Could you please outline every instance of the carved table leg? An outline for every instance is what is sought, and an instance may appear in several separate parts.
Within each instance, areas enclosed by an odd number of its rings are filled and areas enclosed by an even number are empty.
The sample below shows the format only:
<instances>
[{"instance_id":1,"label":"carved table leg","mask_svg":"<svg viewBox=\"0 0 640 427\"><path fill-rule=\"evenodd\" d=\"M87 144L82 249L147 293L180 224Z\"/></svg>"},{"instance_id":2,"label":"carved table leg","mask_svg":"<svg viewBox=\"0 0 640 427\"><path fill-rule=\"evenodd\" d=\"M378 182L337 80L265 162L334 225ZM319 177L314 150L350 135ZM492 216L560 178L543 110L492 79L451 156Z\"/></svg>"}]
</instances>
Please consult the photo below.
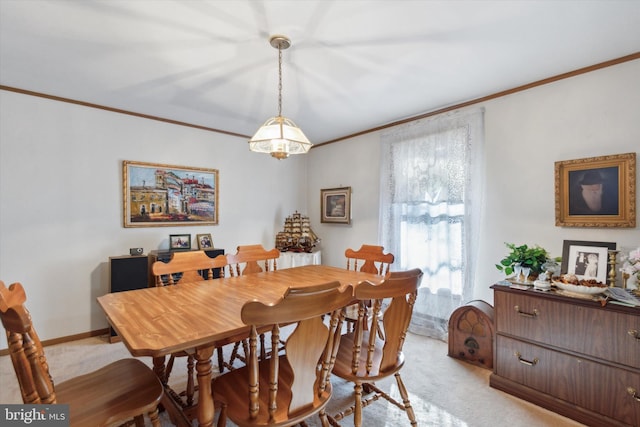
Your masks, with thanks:
<instances>
[{"instance_id":1,"label":"carved table leg","mask_svg":"<svg viewBox=\"0 0 640 427\"><path fill-rule=\"evenodd\" d=\"M162 357L154 357L153 360L153 370L154 372L164 385L166 385L167 381L166 382L165 361L165 356L160 356Z\"/></svg>"},{"instance_id":2,"label":"carved table leg","mask_svg":"<svg viewBox=\"0 0 640 427\"><path fill-rule=\"evenodd\" d=\"M200 427L212 427L214 420L214 412L215 410L213 398L211 391L212 369L212 364L211 360L215 346L197 348L195 353L197 378L199 391L198 395L197 412L198 423Z\"/></svg>"}]
</instances>

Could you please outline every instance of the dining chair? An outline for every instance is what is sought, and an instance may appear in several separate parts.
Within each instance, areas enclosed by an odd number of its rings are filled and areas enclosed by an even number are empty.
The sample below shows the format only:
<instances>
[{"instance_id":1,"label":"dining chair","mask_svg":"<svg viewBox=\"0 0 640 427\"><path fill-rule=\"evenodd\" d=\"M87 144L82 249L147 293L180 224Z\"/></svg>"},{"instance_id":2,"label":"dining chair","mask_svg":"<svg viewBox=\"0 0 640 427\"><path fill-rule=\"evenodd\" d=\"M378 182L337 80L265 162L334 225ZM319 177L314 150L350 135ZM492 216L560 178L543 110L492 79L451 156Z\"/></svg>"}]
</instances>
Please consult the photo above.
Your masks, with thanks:
<instances>
[{"instance_id":1,"label":"dining chair","mask_svg":"<svg viewBox=\"0 0 640 427\"><path fill-rule=\"evenodd\" d=\"M290 426L301 423L311 416L319 414L323 426L330 426L325 408L332 394L330 375L341 335L341 310L353 297L353 288L350 284L341 290L341 284L336 281L305 288L290 288L279 301L253 301L245 303L241 311L242 322L251 327L247 365L233 370L215 378L212 382L213 399L221 406L217 427L224 427L228 419L240 427L275 426ZM258 334L261 327L268 324L273 347L279 344L282 324L293 326L292 331L288 334L283 352L271 352L264 360L258 356Z\"/></svg>"},{"instance_id":2,"label":"dining chair","mask_svg":"<svg viewBox=\"0 0 640 427\"><path fill-rule=\"evenodd\" d=\"M158 260L153 263L151 268L156 286L178 285L182 283L214 279L214 271L219 271L220 277L224 277L224 271L228 263L225 255L219 255L214 258L209 257L204 251L188 251L180 252L176 251L172 253L171 257L168 262ZM163 381L169 393L173 394L177 401L182 404L183 409L194 405L194 397L196 389L195 372L195 355L182 351L170 355L163 377ZM185 390L176 393L169 385L169 380L176 357L187 357L187 384ZM220 343L217 347L218 365L221 373L224 365L223 350L224 343Z\"/></svg>"},{"instance_id":3,"label":"dining chair","mask_svg":"<svg viewBox=\"0 0 640 427\"><path fill-rule=\"evenodd\" d=\"M136 426L144 426L144 415L147 414L153 427L160 427L158 405L163 396L163 386L154 372L139 360L131 358L119 360L92 372L78 376L57 384L53 382L41 342L33 325L31 315L24 305L27 296L21 283L14 283L8 287L0 280L0 317L6 331L10 357L19 383L24 404L69 404L69 425L81 427L131 424L132 419Z\"/></svg>"},{"instance_id":4,"label":"dining chair","mask_svg":"<svg viewBox=\"0 0 640 427\"><path fill-rule=\"evenodd\" d=\"M411 405L407 390L399 373L405 362L405 356L402 350L412 314L418 288L423 274L419 268L407 271L390 273L381 284L375 285L368 282L362 282L355 288L355 296L360 304L355 331L342 335L332 373L338 377L354 383L354 404L344 411L332 416L332 420L335 424L346 416L354 414L354 427L363 426L362 409L380 398L384 398L405 411L412 426L417 426L415 414ZM395 377L402 402L399 402L378 387L374 383L392 375ZM372 301L371 315L367 316L363 307L365 301ZM378 328L384 328L384 334L377 334ZM386 306L383 313L382 306ZM366 396L362 396L365 389Z\"/></svg>"},{"instance_id":5,"label":"dining chair","mask_svg":"<svg viewBox=\"0 0 640 427\"><path fill-rule=\"evenodd\" d=\"M251 245L239 245L235 254L228 254L229 270L230 276L238 276L266 271L273 271L277 270L277 261L280 256L280 251L275 248L267 251L261 244L255 244ZM229 361L224 363L224 367L228 368L229 370L234 369L234 364L236 360L246 362L246 355L248 352L248 341L245 339L236 342L229 358ZM261 357L265 357L267 351L265 347L265 335L260 333L261 347ZM243 355L240 354L240 348L242 345Z\"/></svg>"},{"instance_id":6,"label":"dining chair","mask_svg":"<svg viewBox=\"0 0 640 427\"><path fill-rule=\"evenodd\" d=\"M236 254L229 254L228 259L230 267L230 276L238 276L251 273L255 273L265 271L272 271L277 270L277 260L280 256L280 251L275 248L267 250L260 244L238 246Z\"/></svg>"},{"instance_id":7,"label":"dining chair","mask_svg":"<svg viewBox=\"0 0 640 427\"><path fill-rule=\"evenodd\" d=\"M347 260L347 269L386 276L389 272L389 269L395 258L393 254L384 252L383 246L363 244L357 251L350 248L345 250L345 256ZM358 304L353 304L347 308L345 319L349 331L353 331L354 326L357 319ZM368 306L365 304L365 310L368 310Z\"/></svg>"}]
</instances>

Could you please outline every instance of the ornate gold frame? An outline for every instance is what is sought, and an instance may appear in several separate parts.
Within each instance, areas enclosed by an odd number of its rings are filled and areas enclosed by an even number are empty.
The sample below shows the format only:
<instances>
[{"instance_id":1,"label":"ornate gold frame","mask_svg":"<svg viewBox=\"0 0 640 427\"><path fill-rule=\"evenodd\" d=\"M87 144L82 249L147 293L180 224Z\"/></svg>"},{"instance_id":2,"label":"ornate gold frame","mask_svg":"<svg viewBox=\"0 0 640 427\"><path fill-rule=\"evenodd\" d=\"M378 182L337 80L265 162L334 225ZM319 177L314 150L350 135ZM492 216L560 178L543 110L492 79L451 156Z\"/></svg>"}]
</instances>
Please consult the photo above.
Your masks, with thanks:
<instances>
[{"instance_id":1,"label":"ornate gold frame","mask_svg":"<svg viewBox=\"0 0 640 427\"><path fill-rule=\"evenodd\" d=\"M627 154L612 155L555 162L555 225L571 227L622 227L634 228L636 224L636 195L635 191L636 179L636 153L625 153ZM576 177L590 170L604 170L615 171L617 193L617 213L596 215L590 214L571 214L570 209L570 191L575 185Z\"/></svg>"},{"instance_id":2,"label":"ornate gold frame","mask_svg":"<svg viewBox=\"0 0 640 427\"><path fill-rule=\"evenodd\" d=\"M219 189L217 169L212 169L193 167L188 167L131 161L123 161L123 227L146 227L169 226L198 225L218 225L218 199Z\"/></svg>"}]
</instances>

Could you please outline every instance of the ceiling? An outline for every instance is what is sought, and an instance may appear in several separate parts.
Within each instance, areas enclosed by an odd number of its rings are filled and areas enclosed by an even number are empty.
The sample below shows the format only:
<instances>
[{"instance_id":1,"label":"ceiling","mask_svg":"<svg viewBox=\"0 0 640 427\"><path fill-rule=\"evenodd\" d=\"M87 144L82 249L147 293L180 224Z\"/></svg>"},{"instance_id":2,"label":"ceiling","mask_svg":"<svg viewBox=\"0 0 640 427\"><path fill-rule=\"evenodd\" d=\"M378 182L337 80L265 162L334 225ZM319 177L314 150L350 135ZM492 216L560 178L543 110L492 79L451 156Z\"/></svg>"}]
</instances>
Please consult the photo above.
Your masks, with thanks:
<instances>
[{"instance_id":1,"label":"ceiling","mask_svg":"<svg viewBox=\"0 0 640 427\"><path fill-rule=\"evenodd\" d=\"M283 52L283 114L296 122L313 143L322 143L561 74L640 52L640 0L551 1L359 0L127 0L0 0L0 85L45 94L248 136L252 135L263 122L277 113L277 50L270 46L269 37L281 33L291 38L292 46Z\"/></svg>"}]
</instances>

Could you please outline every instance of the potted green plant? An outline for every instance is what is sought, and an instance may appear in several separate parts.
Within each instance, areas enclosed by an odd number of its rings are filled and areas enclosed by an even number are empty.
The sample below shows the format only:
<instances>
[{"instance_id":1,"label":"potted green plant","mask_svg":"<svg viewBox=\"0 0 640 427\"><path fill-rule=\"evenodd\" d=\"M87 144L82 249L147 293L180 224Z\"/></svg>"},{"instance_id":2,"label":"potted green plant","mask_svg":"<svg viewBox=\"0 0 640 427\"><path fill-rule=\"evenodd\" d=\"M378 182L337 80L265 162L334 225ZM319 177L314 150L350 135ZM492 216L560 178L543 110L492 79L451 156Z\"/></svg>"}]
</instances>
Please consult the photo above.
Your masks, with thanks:
<instances>
[{"instance_id":1,"label":"potted green plant","mask_svg":"<svg viewBox=\"0 0 640 427\"><path fill-rule=\"evenodd\" d=\"M537 245L530 247L525 244L518 246L512 243L504 243L511 251L495 266L498 270L503 271L508 276L516 272L518 276L521 269L529 268L530 276L535 277L543 271L542 267L549 257L547 250ZM525 280L529 279L525 276Z\"/></svg>"}]
</instances>

